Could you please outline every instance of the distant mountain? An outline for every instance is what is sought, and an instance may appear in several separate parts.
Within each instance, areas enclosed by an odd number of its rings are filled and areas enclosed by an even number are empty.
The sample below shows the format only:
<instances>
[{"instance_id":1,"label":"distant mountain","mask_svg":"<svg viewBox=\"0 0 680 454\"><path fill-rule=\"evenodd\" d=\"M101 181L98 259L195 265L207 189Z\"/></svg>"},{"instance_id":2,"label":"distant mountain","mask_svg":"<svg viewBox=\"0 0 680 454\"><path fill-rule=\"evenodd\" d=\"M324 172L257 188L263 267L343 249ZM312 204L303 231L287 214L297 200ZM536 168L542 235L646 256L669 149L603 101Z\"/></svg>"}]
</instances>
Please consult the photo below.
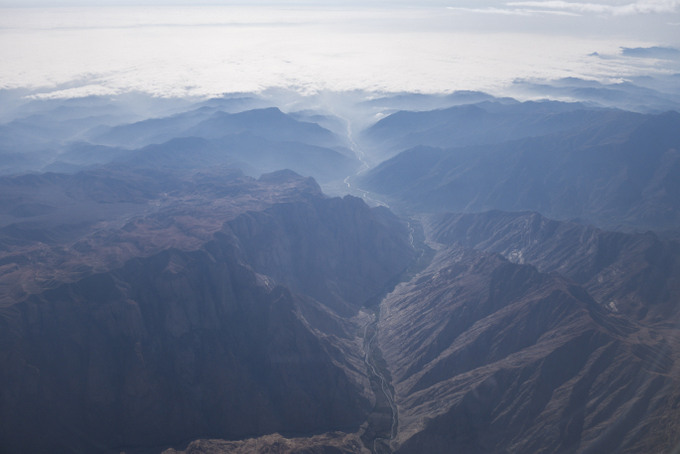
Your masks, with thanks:
<instances>
[{"instance_id":1,"label":"distant mountain","mask_svg":"<svg viewBox=\"0 0 680 454\"><path fill-rule=\"evenodd\" d=\"M72 172L111 162L144 168L197 169L218 166L228 166L239 169L252 176L288 168L307 176L313 176L322 183L340 180L356 172L360 164L354 155L335 134L315 123L298 120L276 108L257 109L232 114L214 110L212 102L200 108L165 118L154 118L131 124L114 127L101 134L92 136L95 143L80 142L66 146L44 169L48 170ZM96 143L110 144L105 146Z\"/></svg>"},{"instance_id":2,"label":"distant mountain","mask_svg":"<svg viewBox=\"0 0 680 454\"><path fill-rule=\"evenodd\" d=\"M187 135L208 138L221 138L228 135L239 134L246 132L269 140L302 142L312 145L327 147L340 147L344 145L334 134L315 123L300 121L282 112L277 108L268 108L252 110L234 114L218 112L186 131Z\"/></svg>"},{"instance_id":3,"label":"distant mountain","mask_svg":"<svg viewBox=\"0 0 680 454\"><path fill-rule=\"evenodd\" d=\"M399 111L379 121L362 133L363 143L379 161L394 156L400 152L416 146L426 146L444 148L494 144L527 137L537 137L552 133L585 129L595 124L608 124L615 123L620 126L629 127L639 122L639 115L628 112L588 108L582 104L553 102L526 102L522 103L512 100L494 100L471 104L465 104L443 109L424 111Z\"/></svg>"},{"instance_id":4,"label":"distant mountain","mask_svg":"<svg viewBox=\"0 0 680 454\"><path fill-rule=\"evenodd\" d=\"M392 200L420 210L482 211L492 209L521 211L532 210L559 219L579 218L602 226L615 227L627 226L663 228L676 228L680 223L680 185L680 114L673 112L656 115L635 115L612 112L606 120L567 131L494 144L447 149L420 147L412 148L383 163L364 175L358 182L366 189L389 196Z\"/></svg>"},{"instance_id":5,"label":"distant mountain","mask_svg":"<svg viewBox=\"0 0 680 454\"><path fill-rule=\"evenodd\" d=\"M147 119L137 122L115 126L110 128L100 127L89 132L90 139L95 143L112 146L121 146L129 148L137 148L152 144L165 142L179 136L184 131L205 120L215 113L215 109L206 106L195 110L179 113L169 117Z\"/></svg>"},{"instance_id":6,"label":"distant mountain","mask_svg":"<svg viewBox=\"0 0 680 454\"><path fill-rule=\"evenodd\" d=\"M93 143L130 148L137 148L152 144L162 143L177 137L184 136L183 132L201 122L217 112L226 112L235 113L260 108L269 107L270 103L252 96L241 96L210 99L196 103L188 103L158 112L151 111L140 120L133 122L119 122L112 126L103 123L87 132L86 137Z\"/></svg>"},{"instance_id":7,"label":"distant mountain","mask_svg":"<svg viewBox=\"0 0 680 454\"><path fill-rule=\"evenodd\" d=\"M438 109L446 109L454 106L478 103L487 101L506 102L516 102L508 98L497 98L489 94L477 91L456 91L450 94L445 94L401 93L386 94L381 96L371 96L370 98L359 103L359 108L375 112L380 115L388 115L400 111L428 111Z\"/></svg>"},{"instance_id":8,"label":"distant mountain","mask_svg":"<svg viewBox=\"0 0 680 454\"><path fill-rule=\"evenodd\" d=\"M678 74L658 74L654 76L645 75L634 76L624 81L608 83L571 77L548 81L522 80L513 81L513 92L518 96L526 98L547 97L553 99L576 100L599 106L644 113L660 113L670 110L678 110L680 106L680 96L677 89L678 79ZM631 50L639 56L652 57L656 52L658 57L666 53L665 58L677 55L677 51L664 52L662 48L636 48ZM608 58L594 53L593 57Z\"/></svg>"},{"instance_id":9,"label":"distant mountain","mask_svg":"<svg viewBox=\"0 0 680 454\"><path fill-rule=\"evenodd\" d=\"M3 112L7 121L0 125L0 174L17 174L29 171L39 171L54 161L55 157L63 153L70 155L63 160L67 162L77 159L77 153L72 153L72 144L87 144L93 129L109 129L113 125L139 120L141 115L126 103L139 105L143 104L139 96L129 100L121 99L114 101L106 97L90 97L76 99L17 101L18 106ZM166 105L185 104L180 101L162 101L156 100L145 105L145 110L154 110L150 104ZM97 162L108 162L98 155ZM91 160L87 160L81 164L92 165Z\"/></svg>"},{"instance_id":10,"label":"distant mountain","mask_svg":"<svg viewBox=\"0 0 680 454\"><path fill-rule=\"evenodd\" d=\"M198 137L177 138L161 144L147 146L141 149L118 154L110 153L115 162L138 168L162 168L179 170L184 169L204 169L216 166L227 166L240 170L253 177L283 169L290 169L302 175L315 177L321 183L342 179L355 172L359 165L358 161L332 149L296 142L275 142L246 132L209 140ZM90 147L91 152L95 152L94 147Z\"/></svg>"},{"instance_id":11,"label":"distant mountain","mask_svg":"<svg viewBox=\"0 0 680 454\"><path fill-rule=\"evenodd\" d=\"M226 136L247 133L267 140L287 142L299 142L322 147L340 147L345 146L334 134L315 123L298 120L275 107L249 110L233 113L217 110L211 106L204 106L198 109L180 113L169 117L148 119L140 122L115 127L92 137L94 143L135 148L151 144L159 144L175 138L186 137L197 137L205 139L219 139Z\"/></svg>"}]
</instances>

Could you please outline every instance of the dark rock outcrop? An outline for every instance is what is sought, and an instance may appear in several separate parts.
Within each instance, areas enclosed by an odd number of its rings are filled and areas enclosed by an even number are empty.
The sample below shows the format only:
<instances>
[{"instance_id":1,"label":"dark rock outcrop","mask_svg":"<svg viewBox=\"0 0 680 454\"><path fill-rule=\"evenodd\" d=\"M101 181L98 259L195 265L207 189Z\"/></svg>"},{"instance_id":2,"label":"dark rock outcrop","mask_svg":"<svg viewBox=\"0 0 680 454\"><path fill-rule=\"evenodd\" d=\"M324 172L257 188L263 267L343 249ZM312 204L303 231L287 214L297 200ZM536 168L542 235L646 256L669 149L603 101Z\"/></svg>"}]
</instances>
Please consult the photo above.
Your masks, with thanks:
<instances>
[{"instance_id":1,"label":"dark rock outcrop","mask_svg":"<svg viewBox=\"0 0 680 454\"><path fill-rule=\"evenodd\" d=\"M258 438L239 441L211 440L197 440L191 443L182 451L171 450L164 451L163 454L364 454L368 452L363 446L359 438L354 434L347 434L334 432L306 438L285 438L278 434L273 434Z\"/></svg>"}]
</instances>

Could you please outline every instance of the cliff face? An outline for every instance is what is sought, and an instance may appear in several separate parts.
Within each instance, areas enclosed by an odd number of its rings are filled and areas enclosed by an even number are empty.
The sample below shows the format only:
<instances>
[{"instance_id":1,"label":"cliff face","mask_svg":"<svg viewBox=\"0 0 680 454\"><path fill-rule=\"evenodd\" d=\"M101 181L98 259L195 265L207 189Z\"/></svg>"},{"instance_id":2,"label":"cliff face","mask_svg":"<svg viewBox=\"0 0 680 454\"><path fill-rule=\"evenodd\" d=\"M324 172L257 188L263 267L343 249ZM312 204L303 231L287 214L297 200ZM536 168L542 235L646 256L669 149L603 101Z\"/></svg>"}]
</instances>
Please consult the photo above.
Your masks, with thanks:
<instances>
[{"instance_id":1,"label":"cliff face","mask_svg":"<svg viewBox=\"0 0 680 454\"><path fill-rule=\"evenodd\" d=\"M343 199L336 198L328 200L314 199L306 203L279 204L267 210L243 214L224 226L238 238L240 249L254 269L275 279L302 293L312 296L343 315L352 315L370 299L385 290L388 283L394 283L404 269L406 261L415 256L408 242L408 231L394 216L380 209L371 210L358 198L347 196Z\"/></svg>"},{"instance_id":2,"label":"cliff face","mask_svg":"<svg viewBox=\"0 0 680 454\"><path fill-rule=\"evenodd\" d=\"M137 449L167 446L202 437L239 438L270 433L307 434L342 429L356 431L371 409L356 327L334 311L355 311L359 304L384 288L411 261L412 253L403 226L369 209L359 199L328 199L305 192L305 196L263 211L246 212L227 224L196 250L165 249L149 256L127 259L122 266L68 283L61 283L2 309L0 320L0 388L2 392L0 444L10 452L117 452L131 446ZM268 263L290 267L283 275L269 274ZM367 284L356 290L345 290L361 279ZM334 258L345 241L345 256ZM369 244L374 248L366 252L358 249Z\"/></svg>"},{"instance_id":3,"label":"cliff face","mask_svg":"<svg viewBox=\"0 0 680 454\"><path fill-rule=\"evenodd\" d=\"M645 236L613 234L574 225L552 225L551 233L541 237L535 229L520 229L518 223L536 218L530 214L493 213L478 215L451 215L439 217L428 226L438 252L429 267L408 282L399 285L382 303L378 339L393 382L399 413L399 431L394 444L399 452L464 452L469 453L534 452L639 452L658 450L679 439L680 427L672 409L679 392L678 370L678 339L672 317L659 321L657 304L667 309L678 305L643 298L641 287L621 279L604 284L597 277L606 268L651 244ZM636 311L615 310L590 296L598 280L603 288L638 295L639 304L647 306L650 317L638 317ZM592 273L581 276L582 283L556 272L574 269ZM524 263L514 263L490 250L501 249L501 244L515 248L504 252L510 258L522 257ZM572 236L555 232L580 230L579 242L559 244ZM520 236L503 243L503 232ZM647 251L648 267L653 267L653 255ZM623 279L631 275L619 262ZM674 277L660 283L673 288ZM558 258L570 255L577 265ZM544 253L556 261L540 260ZM601 240L584 241L588 235Z\"/></svg>"},{"instance_id":4,"label":"cliff face","mask_svg":"<svg viewBox=\"0 0 680 454\"><path fill-rule=\"evenodd\" d=\"M297 312L299 301L286 289L279 286L267 289L252 272L214 245L208 250L185 254L171 251L143 260L135 260L113 273L94 276L33 297L13 308L13 323L19 332L3 343L12 342L8 367L16 377L6 377L2 388L16 393L4 408L3 420L16 422L17 428L34 426L36 419L45 430L43 439L32 437L22 438L18 446L37 451L47 446L74 447L83 452L103 446L148 446L176 443L200 435L233 437L277 431L304 432L359 425L367 405L355 383L351 383L341 369L333 365L319 340L310 331ZM17 437L10 424L5 440ZM298 405L304 405L307 411L297 412ZM34 382L26 383L27 374Z\"/></svg>"}]
</instances>

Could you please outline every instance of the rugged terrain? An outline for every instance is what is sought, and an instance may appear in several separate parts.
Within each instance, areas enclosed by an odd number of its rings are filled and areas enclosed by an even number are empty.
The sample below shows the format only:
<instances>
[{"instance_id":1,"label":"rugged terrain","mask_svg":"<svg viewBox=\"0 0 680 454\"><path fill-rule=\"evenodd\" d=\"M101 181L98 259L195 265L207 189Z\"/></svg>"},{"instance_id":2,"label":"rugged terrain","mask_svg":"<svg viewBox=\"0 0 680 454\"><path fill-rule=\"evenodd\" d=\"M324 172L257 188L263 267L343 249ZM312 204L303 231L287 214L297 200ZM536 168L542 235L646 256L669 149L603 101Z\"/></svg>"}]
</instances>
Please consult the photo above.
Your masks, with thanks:
<instances>
[{"instance_id":1,"label":"rugged terrain","mask_svg":"<svg viewBox=\"0 0 680 454\"><path fill-rule=\"evenodd\" d=\"M649 282L655 265L636 257L644 277L613 273L632 253L640 238L542 219L534 214L495 214L443 216L430 224L436 255L430 266L410 281L399 285L382 303L379 342L393 380L399 412L399 433L395 444L398 452L650 452L680 442L675 406L679 390L677 353L679 349L677 296L660 289L676 288L679 270L673 267L653 284L659 291L658 299L640 297L635 281ZM611 259L588 269L583 263L577 268L584 273L578 281L568 274L569 266L585 259L597 263L607 250ZM555 261L565 266L564 275L533 254L531 250L558 258L560 249L569 259ZM554 231L567 232L573 229L583 236L574 245ZM666 260L678 261L677 244L670 244ZM491 251L504 243L514 247L504 252L511 260ZM642 246L639 253L654 263L654 257ZM538 231L552 227L551 234L542 240ZM619 237L618 244L603 244L610 236ZM582 238L588 234L596 238L589 243ZM627 306L630 301L638 302L634 309ZM608 293L617 290L618 300ZM600 248L592 246L600 237Z\"/></svg>"},{"instance_id":2,"label":"rugged terrain","mask_svg":"<svg viewBox=\"0 0 680 454\"><path fill-rule=\"evenodd\" d=\"M228 180L231 193L215 198L219 183L191 185L192 207L204 207L202 213L182 210L185 200L165 201L163 209L128 219L121 229L94 232L91 239L53 241L35 261L46 268L45 257L62 264L60 274L7 293L1 317L2 406L0 444L11 452L117 451L175 444L203 436L237 438L276 432L306 434L342 429L356 432L367 416L372 399L362 357L359 309L406 269L413 255L406 228L398 219L351 197L336 199L324 197L313 182L289 172L263 176L258 182L244 177ZM15 263L23 244L18 244L5 257L9 281L33 271L32 263ZM87 262L104 254L92 252L102 243L116 253L96 271ZM152 239L160 236L167 243L153 247ZM185 226L178 234L178 217ZM41 426L39 437L32 428ZM147 248L133 248L139 242Z\"/></svg>"},{"instance_id":3,"label":"rugged terrain","mask_svg":"<svg viewBox=\"0 0 680 454\"><path fill-rule=\"evenodd\" d=\"M285 112L257 95L199 101L146 100L147 115L101 99L31 102L17 108L15 118L0 126L0 430L0 452L263 453L510 453L673 452L680 444L680 317L679 118L677 112L630 112L578 103L523 102L468 91L444 97L408 94L360 98L358 93L285 102ZM323 99L336 99L337 105L323 107Z\"/></svg>"}]
</instances>

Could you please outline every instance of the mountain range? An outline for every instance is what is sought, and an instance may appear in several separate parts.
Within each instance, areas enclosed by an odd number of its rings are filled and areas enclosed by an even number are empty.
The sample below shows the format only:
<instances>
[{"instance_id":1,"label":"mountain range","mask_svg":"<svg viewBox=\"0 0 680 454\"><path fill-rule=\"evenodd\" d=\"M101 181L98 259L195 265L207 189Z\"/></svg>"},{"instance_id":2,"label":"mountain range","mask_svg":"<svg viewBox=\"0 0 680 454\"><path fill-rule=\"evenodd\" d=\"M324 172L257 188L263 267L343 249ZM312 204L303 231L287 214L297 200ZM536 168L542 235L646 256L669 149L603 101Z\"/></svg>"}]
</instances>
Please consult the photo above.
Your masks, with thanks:
<instances>
[{"instance_id":1,"label":"mountain range","mask_svg":"<svg viewBox=\"0 0 680 454\"><path fill-rule=\"evenodd\" d=\"M675 229L678 225L678 205L680 190L678 184L680 137L680 115L676 112L647 115L608 110L555 112L556 108L546 107L551 113L540 115L531 106L513 107L509 113L498 116L495 111L476 106L469 107L471 115L464 114L456 109L452 112L467 119L460 123L450 110L403 114L413 116L418 120L406 120L413 130L399 122L392 124L389 117L372 127L371 133L397 130L395 141L405 149L359 177L359 182L364 188L393 200L411 210L476 212L496 209L510 211L536 211L556 219L575 220L613 229L632 228ZM534 116L541 116L537 123L530 115L522 115L522 110L527 110ZM420 123L429 125L424 131L418 131Z\"/></svg>"},{"instance_id":2,"label":"mountain range","mask_svg":"<svg viewBox=\"0 0 680 454\"><path fill-rule=\"evenodd\" d=\"M0 127L0 453L111 453L531 453L672 452L680 445L680 205L680 114L674 111L629 111L586 102L520 101L473 92L445 95L353 93L279 99L254 94L204 100L102 99L27 101L6 114Z\"/></svg>"}]
</instances>

